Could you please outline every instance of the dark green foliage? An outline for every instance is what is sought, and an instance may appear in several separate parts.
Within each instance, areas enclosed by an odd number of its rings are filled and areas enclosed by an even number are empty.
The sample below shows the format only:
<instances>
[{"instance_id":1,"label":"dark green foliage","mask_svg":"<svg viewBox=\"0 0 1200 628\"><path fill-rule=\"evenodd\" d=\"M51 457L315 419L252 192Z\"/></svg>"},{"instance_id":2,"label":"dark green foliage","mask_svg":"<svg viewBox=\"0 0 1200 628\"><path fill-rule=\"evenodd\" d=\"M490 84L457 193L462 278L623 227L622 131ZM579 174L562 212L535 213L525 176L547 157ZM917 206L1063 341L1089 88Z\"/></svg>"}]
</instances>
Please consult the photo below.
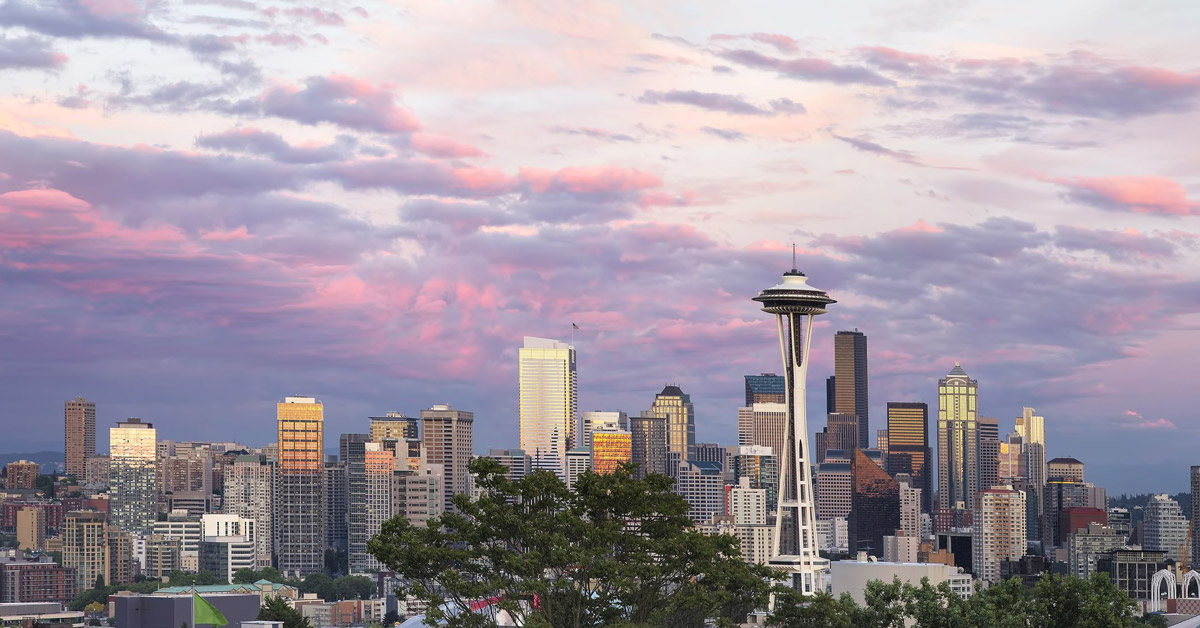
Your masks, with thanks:
<instances>
[{"instance_id":1,"label":"dark green foliage","mask_svg":"<svg viewBox=\"0 0 1200 628\"><path fill-rule=\"evenodd\" d=\"M268 598L260 609L257 619L271 621L282 621L285 628L313 628L309 619L303 617L300 612L293 608L282 598L273 596Z\"/></svg>"},{"instance_id":2,"label":"dark green foliage","mask_svg":"<svg viewBox=\"0 0 1200 628\"><path fill-rule=\"evenodd\" d=\"M453 497L459 513L447 513L428 522L428 527L415 527L400 516L388 521L368 546L369 552L409 583L400 593L429 601L429 619L453 627L494 626L487 617L469 612L442 614L442 603L461 611L473 601L496 598L499 605L525 627L639 626L699 627L710 617L723 626L740 624L749 610L765 606L773 571L741 561L738 540L728 536L704 536L693 528L686 501L671 492L671 479L657 475L635 480L631 464L609 474L584 473L571 491L552 473L537 471L515 482L504 478L504 467L490 458L479 458L470 463L483 497L473 503L466 494ZM539 608L521 603L537 596Z\"/></svg>"},{"instance_id":3,"label":"dark green foliage","mask_svg":"<svg viewBox=\"0 0 1200 628\"><path fill-rule=\"evenodd\" d=\"M962 600L945 582L933 588L926 579L918 587L895 579L890 584L872 580L864 593L865 604L860 608L847 594L837 601L825 594L806 599L792 592L777 595L777 607L768 625L788 628L902 628L908 618L916 628L1131 628L1161 625L1161 616L1140 616L1136 605L1103 574L1094 574L1090 580L1050 575L1043 577L1033 589L1026 589L1016 577L976 592L970 599Z\"/></svg>"},{"instance_id":4,"label":"dark green foliage","mask_svg":"<svg viewBox=\"0 0 1200 628\"><path fill-rule=\"evenodd\" d=\"M224 584L228 584L213 573L206 571L202 571L197 574L192 574L176 570L170 573L167 586L190 586L194 585L198 586Z\"/></svg>"},{"instance_id":5,"label":"dark green foliage","mask_svg":"<svg viewBox=\"0 0 1200 628\"><path fill-rule=\"evenodd\" d=\"M398 613L393 610L389 610L385 615L383 621L383 625L389 627L393 626L395 624L399 623L403 620Z\"/></svg>"}]
</instances>

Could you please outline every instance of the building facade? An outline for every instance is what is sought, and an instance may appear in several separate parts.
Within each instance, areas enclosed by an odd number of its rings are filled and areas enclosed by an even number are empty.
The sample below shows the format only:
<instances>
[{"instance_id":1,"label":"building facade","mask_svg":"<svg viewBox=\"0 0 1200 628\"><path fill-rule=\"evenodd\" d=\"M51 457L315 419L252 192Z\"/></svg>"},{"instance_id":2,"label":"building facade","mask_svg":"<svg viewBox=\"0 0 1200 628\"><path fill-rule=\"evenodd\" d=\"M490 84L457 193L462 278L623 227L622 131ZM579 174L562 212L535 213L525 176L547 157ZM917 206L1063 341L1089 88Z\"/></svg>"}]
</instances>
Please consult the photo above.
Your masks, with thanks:
<instances>
[{"instance_id":1,"label":"building facade","mask_svg":"<svg viewBox=\"0 0 1200 628\"><path fill-rule=\"evenodd\" d=\"M667 385L657 394L651 407L642 414L667 419L667 451L676 454L681 460L695 458L695 411L689 395L685 393L676 385Z\"/></svg>"},{"instance_id":2,"label":"building facade","mask_svg":"<svg viewBox=\"0 0 1200 628\"><path fill-rule=\"evenodd\" d=\"M111 492L111 515L113 524L124 531L140 535L149 533L157 514L156 431L151 423L145 423L137 418L130 418L109 431L110 449L109 456L112 481Z\"/></svg>"},{"instance_id":3,"label":"building facade","mask_svg":"<svg viewBox=\"0 0 1200 628\"><path fill-rule=\"evenodd\" d=\"M439 404L420 412L422 426L424 455L428 464L438 464L443 466L445 486L443 490L444 508L447 512L455 510L451 500L454 495L468 492L468 465L473 454L473 412L452 409L448 404Z\"/></svg>"},{"instance_id":4,"label":"building facade","mask_svg":"<svg viewBox=\"0 0 1200 628\"><path fill-rule=\"evenodd\" d=\"M835 395L835 413L848 413L858 416L856 447L862 449L869 448L870 421L869 417L867 337L857 330L852 331L839 331L835 334L834 345L835 379L834 383ZM841 449L850 449L844 445Z\"/></svg>"},{"instance_id":5,"label":"building facade","mask_svg":"<svg viewBox=\"0 0 1200 628\"><path fill-rule=\"evenodd\" d=\"M888 453L885 463L887 472L894 477L899 474L908 474L912 479L913 487L921 490L921 512L931 512L932 486L932 451L930 446L928 424L928 405L920 402L887 402L887 411Z\"/></svg>"},{"instance_id":6,"label":"building facade","mask_svg":"<svg viewBox=\"0 0 1200 628\"><path fill-rule=\"evenodd\" d=\"M596 431L629 431L629 419L627 413L619 411L586 411L581 414L581 427L579 444L583 447L590 447L592 442L591 434Z\"/></svg>"},{"instance_id":7,"label":"building facade","mask_svg":"<svg viewBox=\"0 0 1200 628\"><path fill-rule=\"evenodd\" d=\"M1143 522L1143 549L1150 551L1163 551L1168 559L1177 561L1189 555L1190 549L1188 545L1188 523L1178 503L1165 494L1152 495L1146 507Z\"/></svg>"},{"instance_id":8,"label":"building facade","mask_svg":"<svg viewBox=\"0 0 1200 628\"><path fill-rule=\"evenodd\" d=\"M758 403L770 403L781 404L786 403L786 383L784 377L771 373L765 373L758 375L744 375L745 385L745 407L751 407Z\"/></svg>"},{"instance_id":9,"label":"building facade","mask_svg":"<svg viewBox=\"0 0 1200 628\"><path fill-rule=\"evenodd\" d=\"M1019 560L1026 552L1026 535L1025 494L1008 486L987 488L978 495L979 504L974 519L974 532L972 540L973 559L972 566L977 577L991 583L1000 583L1000 562Z\"/></svg>"},{"instance_id":10,"label":"building facade","mask_svg":"<svg viewBox=\"0 0 1200 628\"><path fill-rule=\"evenodd\" d=\"M604 474L613 472L621 465L632 461L632 434L628 431L592 431L590 444L591 460L591 468L595 473Z\"/></svg>"},{"instance_id":11,"label":"building facade","mask_svg":"<svg viewBox=\"0 0 1200 628\"><path fill-rule=\"evenodd\" d=\"M900 485L861 449L855 449L851 457L851 507L847 518L850 548L852 552L866 551L870 555L883 558L883 537L894 534L901 527L900 494Z\"/></svg>"},{"instance_id":12,"label":"building facade","mask_svg":"<svg viewBox=\"0 0 1200 628\"><path fill-rule=\"evenodd\" d=\"M273 554L276 466L264 456L248 454L236 457L232 463L224 467L224 483L223 512L252 520L258 533L256 537L256 569L260 570L273 565Z\"/></svg>"},{"instance_id":13,"label":"building facade","mask_svg":"<svg viewBox=\"0 0 1200 628\"><path fill-rule=\"evenodd\" d=\"M326 545L326 503L323 404L312 397L294 396L277 404L278 444L278 482L276 494L275 529L275 544L276 568L286 576L301 577L324 570L324 552Z\"/></svg>"},{"instance_id":14,"label":"building facade","mask_svg":"<svg viewBox=\"0 0 1200 628\"><path fill-rule=\"evenodd\" d=\"M565 478L566 452L577 447L578 413L578 401L575 347L555 340L525 336L523 346L519 350L519 447L532 457L534 468L552 471Z\"/></svg>"},{"instance_id":15,"label":"building facade","mask_svg":"<svg viewBox=\"0 0 1200 628\"><path fill-rule=\"evenodd\" d=\"M642 478L651 473L663 475L667 475L667 420L662 417L630 417L631 445L631 459L636 466L635 477Z\"/></svg>"},{"instance_id":16,"label":"building facade","mask_svg":"<svg viewBox=\"0 0 1200 628\"><path fill-rule=\"evenodd\" d=\"M968 509L973 507L978 490L978 446L977 381L970 378L957 361L954 367L938 384L938 504L939 510Z\"/></svg>"},{"instance_id":17,"label":"building facade","mask_svg":"<svg viewBox=\"0 0 1200 628\"><path fill-rule=\"evenodd\" d=\"M96 454L96 410L95 403L76 396L75 400L64 402L65 472L76 477L84 477L86 469L85 464L86 458Z\"/></svg>"}]
</instances>

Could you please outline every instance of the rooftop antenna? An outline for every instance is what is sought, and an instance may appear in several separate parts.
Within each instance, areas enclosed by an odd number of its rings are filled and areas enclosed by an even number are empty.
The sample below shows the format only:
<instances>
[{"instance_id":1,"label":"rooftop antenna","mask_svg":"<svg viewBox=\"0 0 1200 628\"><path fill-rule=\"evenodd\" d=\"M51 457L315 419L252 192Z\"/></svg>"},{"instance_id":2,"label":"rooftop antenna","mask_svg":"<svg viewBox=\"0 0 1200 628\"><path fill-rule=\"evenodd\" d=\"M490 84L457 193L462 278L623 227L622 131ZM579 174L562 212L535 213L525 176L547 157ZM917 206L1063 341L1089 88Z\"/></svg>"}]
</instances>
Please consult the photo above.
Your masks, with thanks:
<instances>
[{"instance_id":1,"label":"rooftop antenna","mask_svg":"<svg viewBox=\"0 0 1200 628\"><path fill-rule=\"evenodd\" d=\"M792 244L792 253L793 261L792 270L795 271L796 269L796 246L794 242Z\"/></svg>"}]
</instances>

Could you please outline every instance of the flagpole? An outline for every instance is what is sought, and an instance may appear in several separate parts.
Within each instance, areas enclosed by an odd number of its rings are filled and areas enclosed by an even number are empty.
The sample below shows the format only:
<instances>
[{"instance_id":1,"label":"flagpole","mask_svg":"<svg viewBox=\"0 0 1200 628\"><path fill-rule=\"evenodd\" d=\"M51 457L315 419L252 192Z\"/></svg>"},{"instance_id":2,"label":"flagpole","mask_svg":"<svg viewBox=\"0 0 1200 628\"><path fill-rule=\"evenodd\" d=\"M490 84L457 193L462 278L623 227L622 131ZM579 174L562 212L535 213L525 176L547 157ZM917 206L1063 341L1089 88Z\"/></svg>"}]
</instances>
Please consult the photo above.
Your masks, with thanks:
<instances>
[{"instance_id":1,"label":"flagpole","mask_svg":"<svg viewBox=\"0 0 1200 628\"><path fill-rule=\"evenodd\" d=\"M196 628L195 621L195 605L196 595L195 580L193 580L192 587L193 596L191 599L191 623L189 628Z\"/></svg>"}]
</instances>

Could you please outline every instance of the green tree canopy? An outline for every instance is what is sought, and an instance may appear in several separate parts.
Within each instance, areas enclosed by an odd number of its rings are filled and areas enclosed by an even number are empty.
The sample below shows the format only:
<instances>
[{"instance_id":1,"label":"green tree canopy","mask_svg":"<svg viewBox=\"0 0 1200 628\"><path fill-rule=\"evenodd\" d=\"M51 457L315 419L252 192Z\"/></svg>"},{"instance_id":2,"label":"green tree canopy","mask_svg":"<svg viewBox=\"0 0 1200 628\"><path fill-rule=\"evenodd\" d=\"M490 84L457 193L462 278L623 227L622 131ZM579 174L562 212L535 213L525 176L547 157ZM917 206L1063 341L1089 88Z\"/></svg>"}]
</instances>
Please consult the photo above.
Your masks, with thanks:
<instances>
[{"instance_id":1,"label":"green tree canopy","mask_svg":"<svg viewBox=\"0 0 1200 628\"><path fill-rule=\"evenodd\" d=\"M272 596L266 599L265 603L261 606L257 619L269 621L282 621L284 628L313 628L309 619L302 616L301 612L290 606L283 598Z\"/></svg>"},{"instance_id":2,"label":"green tree canopy","mask_svg":"<svg viewBox=\"0 0 1200 628\"><path fill-rule=\"evenodd\" d=\"M726 626L741 622L749 611L766 606L774 571L742 561L738 541L731 536L705 536L692 527L687 502L671 491L671 479L657 474L636 480L629 464L610 474L583 473L570 491L555 474L538 470L515 482L504 477L505 468L491 458L477 458L469 466L483 495L476 501L459 494L453 500L458 512L448 512L419 528L400 516L387 521L368 547L371 554L409 583L400 592L429 602L429 621L443 620L450 627L495 625L489 618L468 611L474 601L493 600L524 626L584 627L601 626L703 626L707 618ZM453 612L441 611L443 603Z\"/></svg>"},{"instance_id":3,"label":"green tree canopy","mask_svg":"<svg viewBox=\"0 0 1200 628\"><path fill-rule=\"evenodd\" d=\"M823 594L806 598L789 591L777 595L775 611L769 619L769 625L782 628L902 628L908 621L917 628L1131 628L1159 625L1161 618L1154 616L1139 616L1136 605L1103 574L1094 574L1090 580L1050 575L1043 577L1032 590L1026 589L1019 579L1014 578L984 589L978 587L969 599L963 600L944 582L935 587L925 580L918 585L903 583L897 578L890 583L871 581L864 592L865 604L860 607L845 593L839 600Z\"/></svg>"}]
</instances>

